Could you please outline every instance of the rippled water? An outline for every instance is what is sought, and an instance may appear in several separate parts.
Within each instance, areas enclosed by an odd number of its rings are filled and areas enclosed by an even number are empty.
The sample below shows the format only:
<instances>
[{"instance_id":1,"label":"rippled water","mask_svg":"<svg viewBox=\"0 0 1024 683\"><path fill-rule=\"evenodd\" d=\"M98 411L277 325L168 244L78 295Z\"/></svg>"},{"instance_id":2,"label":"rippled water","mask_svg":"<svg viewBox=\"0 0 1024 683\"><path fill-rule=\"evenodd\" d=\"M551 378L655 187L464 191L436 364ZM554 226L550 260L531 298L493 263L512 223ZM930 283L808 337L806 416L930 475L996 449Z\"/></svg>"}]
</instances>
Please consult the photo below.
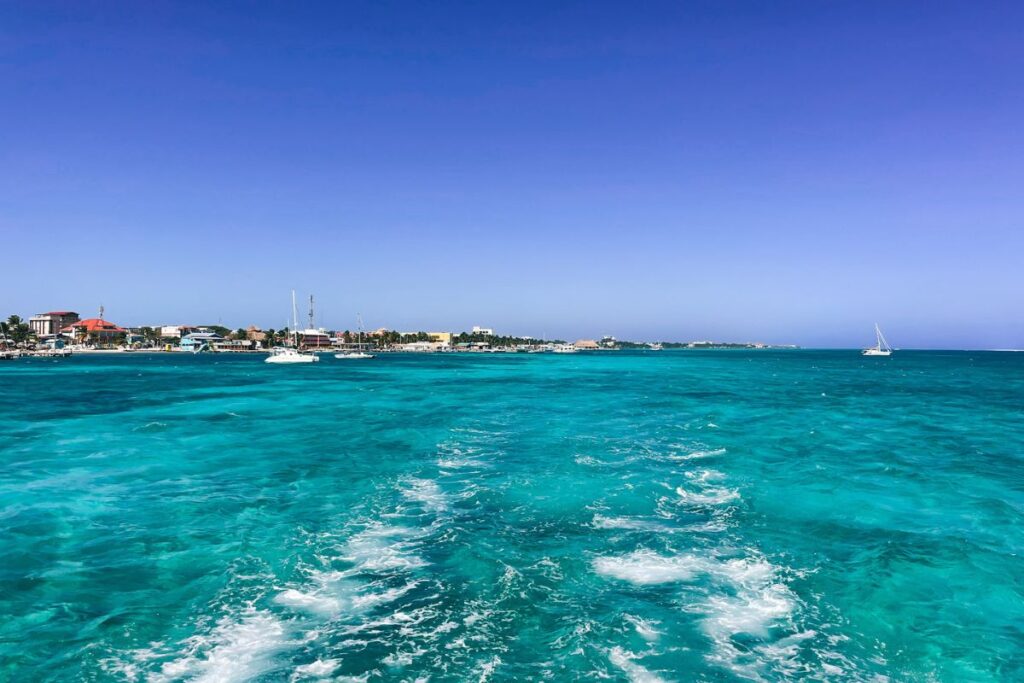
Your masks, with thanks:
<instances>
[{"instance_id":1,"label":"rippled water","mask_svg":"<svg viewBox=\"0 0 1024 683\"><path fill-rule=\"evenodd\" d=\"M1024 678L1024 354L900 352L890 358L863 358L854 352L631 352L567 356L385 356L366 362L324 360L315 366L268 366L251 357L143 355L20 360L0 367L0 680L226 681L607 679L612 680L1008 680Z\"/></svg>"}]
</instances>

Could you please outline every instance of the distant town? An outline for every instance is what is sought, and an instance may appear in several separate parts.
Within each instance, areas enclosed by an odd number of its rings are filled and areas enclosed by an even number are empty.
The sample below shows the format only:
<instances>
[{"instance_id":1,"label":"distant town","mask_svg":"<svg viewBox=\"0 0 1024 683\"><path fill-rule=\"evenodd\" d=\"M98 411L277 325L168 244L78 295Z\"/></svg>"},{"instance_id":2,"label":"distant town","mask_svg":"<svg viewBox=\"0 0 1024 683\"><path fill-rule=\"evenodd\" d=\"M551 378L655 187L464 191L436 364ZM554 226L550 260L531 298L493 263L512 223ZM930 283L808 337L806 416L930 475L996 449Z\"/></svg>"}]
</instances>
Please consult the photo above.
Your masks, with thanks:
<instances>
[{"instance_id":1,"label":"distant town","mask_svg":"<svg viewBox=\"0 0 1024 683\"><path fill-rule=\"evenodd\" d=\"M308 326L304 329L263 329L254 325L233 329L220 325L166 324L135 327L123 326L106 319L102 306L97 317L83 318L75 311L65 310L37 313L26 320L15 314L0 321L0 358L8 359L23 356L66 356L78 352L123 352L252 353L267 352L276 347L294 347L301 351L372 350L379 352L443 353L450 352L541 352L568 353L630 349L702 349L735 348L749 349L788 348L759 343L734 343L710 341L668 342L639 342L620 340L608 335L599 339L553 340L497 333L493 328L475 326L464 332L438 331L399 332L385 327L370 331L354 330L330 330L316 326L311 300Z\"/></svg>"}]
</instances>

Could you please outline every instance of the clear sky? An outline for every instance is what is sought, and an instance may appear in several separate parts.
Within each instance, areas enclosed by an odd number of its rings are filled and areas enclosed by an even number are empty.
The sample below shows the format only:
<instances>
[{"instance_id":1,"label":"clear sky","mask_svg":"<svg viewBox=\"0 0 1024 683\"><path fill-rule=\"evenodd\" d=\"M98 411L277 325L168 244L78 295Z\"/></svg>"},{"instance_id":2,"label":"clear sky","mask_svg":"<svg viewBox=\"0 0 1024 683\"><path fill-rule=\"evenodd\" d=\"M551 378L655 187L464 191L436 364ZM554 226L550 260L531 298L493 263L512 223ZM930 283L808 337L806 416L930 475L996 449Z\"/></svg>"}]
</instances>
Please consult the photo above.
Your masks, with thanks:
<instances>
[{"instance_id":1,"label":"clear sky","mask_svg":"<svg viewBox=\"0 0 1024 683\"><path fill-rule=\"evenodd\" d=\"M598 2L52 3L36 1L0 4L0 314L72 309L91 316L102 302L110 320L126 325L217 322L281 327L290 311L290 290L316 294L327 327L352 327L358 311L370 328L466 330L476 323L502 332L578 338L609 334L632 339L723 339L856 347L871 342L876 320L896 347L1024 347L1024 2Z\"/></svg>"}]
</instances>

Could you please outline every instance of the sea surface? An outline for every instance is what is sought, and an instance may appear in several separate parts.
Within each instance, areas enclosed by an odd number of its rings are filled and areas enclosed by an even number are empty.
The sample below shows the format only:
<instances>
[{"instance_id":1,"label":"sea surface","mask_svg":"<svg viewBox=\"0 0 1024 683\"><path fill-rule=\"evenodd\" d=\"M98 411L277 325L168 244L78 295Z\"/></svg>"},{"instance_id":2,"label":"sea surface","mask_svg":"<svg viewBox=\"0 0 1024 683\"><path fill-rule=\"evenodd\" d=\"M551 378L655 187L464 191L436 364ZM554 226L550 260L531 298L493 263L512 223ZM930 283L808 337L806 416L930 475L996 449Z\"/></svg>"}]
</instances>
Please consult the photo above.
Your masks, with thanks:
<instances>
[{"instance_id":1,"label":"sea surface","mask_svg":"<svg viewBox=\"0 0 1024 683\"><path fill-rule=\"evenodd\" d=\"M128 354L0 362L0 681L510 681L514 680L689 681L1024 681L1024 353L902 351L889 358L864 358L854 351L631 351L568 355L383 355L369 361L323 360L310 366L273 366L247 355Z\"/></svg>"}]
</instances>

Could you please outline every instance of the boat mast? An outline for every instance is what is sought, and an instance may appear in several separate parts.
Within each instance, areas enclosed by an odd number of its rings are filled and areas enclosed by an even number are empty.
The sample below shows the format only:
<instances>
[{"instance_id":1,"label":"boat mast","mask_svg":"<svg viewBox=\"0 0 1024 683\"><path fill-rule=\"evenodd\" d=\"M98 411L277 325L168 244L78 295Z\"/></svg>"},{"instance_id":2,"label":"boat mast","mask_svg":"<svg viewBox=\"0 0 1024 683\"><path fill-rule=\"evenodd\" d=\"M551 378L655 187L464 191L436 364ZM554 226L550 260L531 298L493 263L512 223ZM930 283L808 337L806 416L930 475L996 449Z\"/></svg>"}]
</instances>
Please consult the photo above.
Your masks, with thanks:
<instances>
[{"instance_id":1,"label":"boat mast","mask_svg":"<svg viewBox=\"0 0 1024 683\"><path fill-rule=\"evenodd\" d=\"M295 290L292 290L293 321L293 329L294 341L296 349L298 348L298 342L297 319L297 308L295 294Z\"/></svg>"},{"instance_id":2,"label":"boat mast","mask_svg":"<svg viewBox=\"0 0 1024 683\"><path fill-rule=\"evenodd\" d=\"M876 333L878 341L878 346L879 350L885 349L887 350L891 350L891 347L888 343L881 331L877 323L876 324Z\"/></svg>"}]
</instances>

